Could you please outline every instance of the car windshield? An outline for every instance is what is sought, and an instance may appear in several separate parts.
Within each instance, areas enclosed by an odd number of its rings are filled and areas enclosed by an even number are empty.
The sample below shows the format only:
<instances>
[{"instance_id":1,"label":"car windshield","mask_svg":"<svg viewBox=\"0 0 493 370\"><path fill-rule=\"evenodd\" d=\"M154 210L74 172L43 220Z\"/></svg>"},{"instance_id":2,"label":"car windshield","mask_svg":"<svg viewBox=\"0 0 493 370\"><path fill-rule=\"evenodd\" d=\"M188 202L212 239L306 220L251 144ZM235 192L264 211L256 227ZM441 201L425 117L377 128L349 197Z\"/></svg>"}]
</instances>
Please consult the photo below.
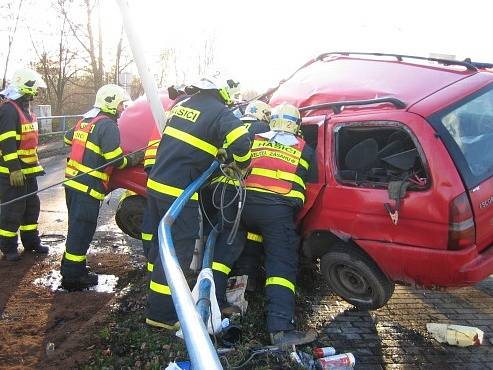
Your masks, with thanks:
<instances>
[{"instance_id":1,"label":"car windshield","mask_svg":"<svg viewBox=\"0 0 493 370\"><path fill-rule=\"evenodd\" d=\"M461 105L442 117L441 121L444 126L449 132L464 156L470 170L473 175L477 177L481 177L491 171L493 167L493 133L493 90L490 90Z\"/></svg>"}]
</instances>

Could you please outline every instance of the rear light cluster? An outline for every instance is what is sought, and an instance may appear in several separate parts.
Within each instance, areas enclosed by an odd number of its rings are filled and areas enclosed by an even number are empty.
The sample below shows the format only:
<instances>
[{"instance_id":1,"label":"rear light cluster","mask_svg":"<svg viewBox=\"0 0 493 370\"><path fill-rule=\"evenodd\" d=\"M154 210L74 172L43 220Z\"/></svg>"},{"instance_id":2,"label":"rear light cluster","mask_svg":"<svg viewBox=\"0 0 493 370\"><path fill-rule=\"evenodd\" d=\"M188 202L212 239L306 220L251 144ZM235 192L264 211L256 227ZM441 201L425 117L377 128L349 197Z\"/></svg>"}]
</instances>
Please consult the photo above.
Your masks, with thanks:
<instances>
[{"instance_id":1,"label":"rear light cluster","mask_svg":"<svg viewBox=\"0 0 493 370\"><path fill-rule=\"evenodd\" d=\"M463 249L472 245L475 243L475 228L474 219L470 203L466 193L463 193L457 197L450 203L449 216L449 226L448 245L448 249L455 250Z\"/></svg>"}]
</instances>

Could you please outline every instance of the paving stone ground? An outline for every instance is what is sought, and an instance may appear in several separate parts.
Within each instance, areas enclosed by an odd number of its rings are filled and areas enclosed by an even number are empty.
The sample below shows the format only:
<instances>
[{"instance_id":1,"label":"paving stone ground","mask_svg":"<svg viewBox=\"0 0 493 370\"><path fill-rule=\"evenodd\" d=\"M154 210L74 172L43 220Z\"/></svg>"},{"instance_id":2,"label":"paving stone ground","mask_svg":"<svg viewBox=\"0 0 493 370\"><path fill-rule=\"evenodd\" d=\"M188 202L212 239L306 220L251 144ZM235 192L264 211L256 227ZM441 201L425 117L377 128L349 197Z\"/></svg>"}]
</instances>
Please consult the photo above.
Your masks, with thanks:
<instances>
[{"instance_id":1,"label":"paving stone ground","mask_svg":"<svg viewBox=\"0 0 493 370\"><path fill-rule=\"evenodd\" d=\"M306 319L306 323L317 322L317 328L321 335L319 344L334 346L339 353L351 352L355 355L357 362L356 369L493 369L493 344L489 342L493 335L493 276L472 287L446 291L433 291L401 286L397 286L393 296L386 306L373 312L364 312L356 311L338 297L327 291L323 283L315 285L316 293L310 299L313 309L311 317ZM426 325L430 322L475 326L485 332L485 340L483 346L462 348L439 343L426 331Z\"/></svg>"}]
</instances>

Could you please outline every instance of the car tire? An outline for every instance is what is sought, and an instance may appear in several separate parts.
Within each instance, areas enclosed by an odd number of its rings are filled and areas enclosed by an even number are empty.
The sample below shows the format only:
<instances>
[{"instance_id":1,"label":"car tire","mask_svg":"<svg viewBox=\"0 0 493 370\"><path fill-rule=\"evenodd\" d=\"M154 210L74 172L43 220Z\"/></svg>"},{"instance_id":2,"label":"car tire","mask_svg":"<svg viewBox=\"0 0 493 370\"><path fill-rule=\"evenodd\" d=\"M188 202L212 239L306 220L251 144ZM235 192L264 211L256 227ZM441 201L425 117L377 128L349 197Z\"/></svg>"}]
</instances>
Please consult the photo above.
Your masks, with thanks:
<instances>
[{"instance_id":1,"label":"car tire","mask_svg":"<svg viewBox=\"0 0 493 370\"><path fill-rule=\"evenodd\" d=\"M141 227L146 200L143 196L137 195L133 195L124 198L119 204L116 211L115 218L116 223L121 230L126 234L136 239L141 239Z\"/></svg>"},{"instance_id":2,"label":"car tire","mask_svg":"<svg viewBox=\"0 0 493 370\"><path fill-rule=\"evenodd\" d=\"M361 310L373 310L383 307L392 296L395 286L394 282L391 281L368 256L354 246L342 242L333 245L329 251L321 257L320 266L321 272L334 292L346 301Z\"/></svg>"}]
</instances>

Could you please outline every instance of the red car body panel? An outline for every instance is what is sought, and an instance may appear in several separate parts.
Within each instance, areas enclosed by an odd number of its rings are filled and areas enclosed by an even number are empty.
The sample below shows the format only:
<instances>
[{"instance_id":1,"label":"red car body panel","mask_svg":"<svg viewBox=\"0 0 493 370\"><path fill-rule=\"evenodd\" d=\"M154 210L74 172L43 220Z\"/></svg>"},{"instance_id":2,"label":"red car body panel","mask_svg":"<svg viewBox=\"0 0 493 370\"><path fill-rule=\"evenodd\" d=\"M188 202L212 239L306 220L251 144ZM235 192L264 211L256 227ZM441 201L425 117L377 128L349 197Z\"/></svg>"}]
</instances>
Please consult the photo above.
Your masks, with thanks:
<instances>
[{"instance_id":1,"label":"red car body panel","mask_svg":"<svg viewBox=\"0 0 493 370\"><path fill-rule=\"evenodd\" d=\"M308 63L279 87L270 100L271 106L286 101L301 107L322 103L390 97L401 99L407 108L399 109L389 103L381 103L370 106L348 106L338 115L328 108L309 111L304 114L303 125L316 131L316 153L319 178L317 183L308 184L306 204L298 216L301 232L305 241L320 233L329 233L345 241L350 240L367 253L391 280L431 287L438 286L461 286L473 284L493 273L493 207L484 207L485 201L493 202L493 179L486 180L475 190L466 189L453 160L443 142L427 119L432 114L445 108L493 82L493 74L485 71L468 70L460 66L444 66L367 57L354 57L341 56L327 58ZM418 191L408 191L400 204L399 222L394 226L383 203L390 202L387 189L352 186L339 182L335 175L337 170L334 139L337 128L360 122L377 125L381 121L394 122L413 137L428 177L428 186ZM448 250L450 203L465 191L469 197L476 227L476 243L461 250ZM122 115L119 122L124 150L128 152L146 145L154 123L146 102L139 106L137 102ZM115 172L111 180L113 188L122 187L145 194L145 173L140 169L130 169ZM166 110L170 103L165 97L162 102Z\"/></svg>"},{"instance_id":2,"label":"red car body panel","mask_svg":"<svg viewBox=\"0 0 493 370\"><path fill-rule=\"evenodd\" d=\"M139 149L144 148L148 145L149 138L156 126L151 110L150 105L144 95L133 102L123 113L118 121L121 140L121 146L126 154ZM122 188L130 190L140 194L146 194L146 189L147 175L141 166L122 170L115 170L111 176L110 185L110 191L115 189ZM159 97L166 112L173 102L168 96L166 92L160 91Z\"/></svg>"}]
</instances>

